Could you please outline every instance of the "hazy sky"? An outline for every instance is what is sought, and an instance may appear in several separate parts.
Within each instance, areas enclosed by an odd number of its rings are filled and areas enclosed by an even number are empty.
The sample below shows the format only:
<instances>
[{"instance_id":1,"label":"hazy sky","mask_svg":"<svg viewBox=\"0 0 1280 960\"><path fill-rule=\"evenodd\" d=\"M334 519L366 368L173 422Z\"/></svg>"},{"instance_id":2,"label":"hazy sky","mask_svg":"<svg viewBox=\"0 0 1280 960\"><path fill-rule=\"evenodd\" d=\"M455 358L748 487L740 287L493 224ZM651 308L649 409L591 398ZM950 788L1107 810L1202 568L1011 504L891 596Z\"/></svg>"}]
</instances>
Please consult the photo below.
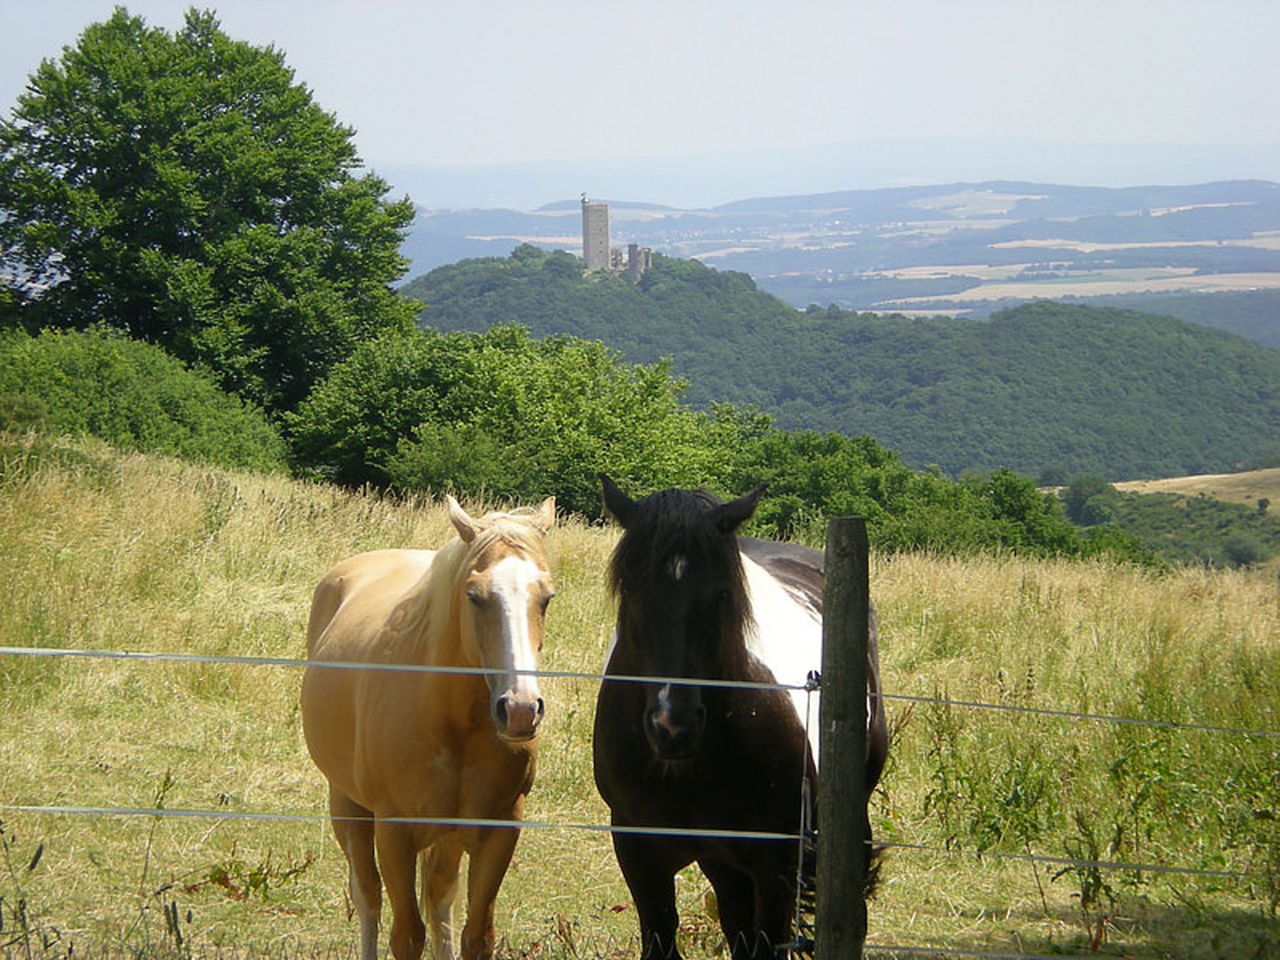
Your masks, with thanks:
<instances>
[{"instance_id":1,"label":"hazy sky","mask_svg":"<svg viewBox=\"0 0 1280 960\"><path fill-rule=\"evenodd\" d=\"M356 131L358 151L372 164L459 165L692 154L921 137L1011 137L1074 143L1280 144L1280 0L917 0L781 0L777 2L540 0L224 0L212 4L226 32L237 39L277 45L320 104ZM7 114L33 67L75 41L84 26L111 14L111 0L0 0L0 103ZM154 24L174 29L187 3L135 0L125 6Z\"/></svg>"}]
</instances>

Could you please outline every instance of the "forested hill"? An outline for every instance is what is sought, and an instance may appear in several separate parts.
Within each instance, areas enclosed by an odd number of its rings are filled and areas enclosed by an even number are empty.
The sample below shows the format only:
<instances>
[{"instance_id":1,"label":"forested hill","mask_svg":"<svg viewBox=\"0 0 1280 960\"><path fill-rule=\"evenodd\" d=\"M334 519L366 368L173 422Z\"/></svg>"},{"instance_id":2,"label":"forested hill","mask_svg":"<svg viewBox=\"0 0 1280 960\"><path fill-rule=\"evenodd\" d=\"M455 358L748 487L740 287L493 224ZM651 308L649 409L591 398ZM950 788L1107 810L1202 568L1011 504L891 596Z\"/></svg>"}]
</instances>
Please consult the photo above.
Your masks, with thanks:
<instances>
[{"instance_id":1,"label":"forested hill","mask_svg":"<svg viewBox=\"0 0 1280 960\"><path fill-rule=\"evenodd\" d=\"M437 269L405 286L404 294L424 301L421 323L445 330L482 330L499 323L523 323L537 336L567 334L604 341L634 363L670 357L675 371L690 381L687 400L704 405L715 401L755 404L776 417L779 426L871 435L915 466L935 464L950 472L1007 466L1032 475L1096 471L1112 479L1214 472L1280 458L1280 353L1220 331L1132 311L1037 302L997 314L989 320L883 317L833 309L798 312L757 288L750 277L660 256L638 286L623 277L582 274L578 258L522 246L505 259L469 260Z\"/></svg>"},{"instance_id":2,"label":"forested hill","mask_svg":"<svg viewBox=\"0 0 1280 960\"><path fill-rule=\"evenodd\" d=\"M622 277L598 272L584 277L580 258L523 244L507 258L470 259L435 269L402 287L403 295L425 302L419 321L442 330L482 331L498 323L517 322L528 326L535 335L564 334L605 341L629 360L650 362L664 356L676 357L678 370L694 380L687 397L696 404L728 399L723 381L751 374L736 386L732 396L768 405L778 390L760 377L751 356L770 338L785 330L796 335L811 327L792 306L759 289L748 274L712 270L697 262L654 255L654 266L637 285Z\"/></svg>"}]
</instances>

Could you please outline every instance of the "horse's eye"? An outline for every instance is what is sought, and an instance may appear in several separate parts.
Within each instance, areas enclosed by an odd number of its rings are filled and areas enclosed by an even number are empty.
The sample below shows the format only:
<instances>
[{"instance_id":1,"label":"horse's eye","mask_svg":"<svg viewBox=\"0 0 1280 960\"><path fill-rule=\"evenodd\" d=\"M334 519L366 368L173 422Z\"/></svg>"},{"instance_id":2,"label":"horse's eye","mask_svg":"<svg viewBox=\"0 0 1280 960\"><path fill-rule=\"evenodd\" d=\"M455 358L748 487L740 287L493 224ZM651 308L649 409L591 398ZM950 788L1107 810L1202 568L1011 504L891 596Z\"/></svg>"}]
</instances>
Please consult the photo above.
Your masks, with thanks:
<instances>
[{"instance_id":1,"label":"horse's eye","mask_svg":"<svg viewBox=\"0 0 1280 960\"><path fill-rule=\"evenodd\" d=\"M483 604L485 598L481 592L475 588L468 588L466 592L467 599L474 605L478 606Z\"/></svg>"}]
</instances>

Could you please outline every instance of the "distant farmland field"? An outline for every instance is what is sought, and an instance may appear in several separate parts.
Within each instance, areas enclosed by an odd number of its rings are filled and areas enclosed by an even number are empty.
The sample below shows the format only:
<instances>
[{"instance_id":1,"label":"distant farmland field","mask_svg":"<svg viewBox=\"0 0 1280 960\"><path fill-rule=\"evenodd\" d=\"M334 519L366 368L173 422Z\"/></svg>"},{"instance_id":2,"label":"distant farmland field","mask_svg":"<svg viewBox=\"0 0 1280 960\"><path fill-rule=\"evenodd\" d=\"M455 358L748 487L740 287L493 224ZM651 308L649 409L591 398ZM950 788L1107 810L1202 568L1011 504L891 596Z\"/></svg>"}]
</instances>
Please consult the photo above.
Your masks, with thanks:
<instances>
[{"instance_id":1,"label":"distant farmland field","mask_svg":"<svg viewBox=\"0 0 1280 960\"><path fill-rule=\"evenodd\" d=\"M1280 273L1230 273L1206 275L1182 268L1158 268L1076 273L1068 271L1059 277L1022 281L985 283L944 297L908 297L884 302L889 305L908 307L914 304L927 305L944 298L948 303L966 303L980 301L1023 300L1036 298L1093 297L1146 293L1170 293L1244 291L1280 288ZM931 269L938 275L946 275L947 266L939 265ZM965 267L957 266L955 276L967 275Z\"/></svg>"}]
</instances>

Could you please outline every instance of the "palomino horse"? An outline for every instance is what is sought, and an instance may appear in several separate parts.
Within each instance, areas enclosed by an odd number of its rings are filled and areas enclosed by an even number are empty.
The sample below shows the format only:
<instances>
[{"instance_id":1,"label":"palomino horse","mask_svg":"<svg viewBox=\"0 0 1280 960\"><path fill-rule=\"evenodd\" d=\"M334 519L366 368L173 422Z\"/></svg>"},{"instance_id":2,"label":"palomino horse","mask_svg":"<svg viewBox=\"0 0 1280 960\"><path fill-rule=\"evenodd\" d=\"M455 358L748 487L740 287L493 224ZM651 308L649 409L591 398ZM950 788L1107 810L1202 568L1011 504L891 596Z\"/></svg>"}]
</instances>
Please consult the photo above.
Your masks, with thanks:
<instances>
[{"instance_id":1,"label":"palomino horse","mask_svg":"<svg viewBox=\"0 0 1280 960\"><path fill-rule=\"evenodd\" d=\"M518 828L417 823L414 818L519 821L534 778L537 730L545 708L533 671L543 639L545 609L553 591L542 539L555 521L554 498L537 509L470 517L451 496L448 511L459 538L436 550L380 550L351 557L333 566L315 589L308 631L308 657L314 661L475 668L486 673L441 673L307 666L302 687L302 712L307 745L314 761L329 781L332 826L349 865L351 896L359 916L362 960L376 960L383 881L394 913L389 944L395 960L419 960L425 944L425 927L414 895L417 860L422 860L422 907L430 924L436 960L453 957L452 910L463 851L469 855L467 916L461 939L463 958L491 957L494 947L494 902L518 838Z\"/></svg>"},{"instance_id":2,"label":"palomino horse","mask_svg":"<svg viewBox=\"0 0 1280 960\"><path fill-rule=\"evenodd\" d=\"M809 823L815 823L818 710L805 691L681 684L669 678L762 682L804 686L809 671L821 667L823 558L819 551L734 536L756 507L764 486L724 505L707 494L670 489L635 502L602 475L606 508L625 530L612 559L611 582L619 603L616 631L598 700L594 734L595 779L616 826L800 834L803 797L810 796ZM802 862L802 884L811 895L815 858L799 855L796 844L774 840L619 832L614 833L615 852L637 908L644 959L678 957L673 874L696 860L715 890L721 926L735 959L772 957L793 944L797 870ZM869 654L867 790L876 784L886 759L888 742L873 629ZM650 683L607 679L610 674L663 678ZM871 843L864 795L858 813L867 842Z\"/></svg>"}]
</instances>

